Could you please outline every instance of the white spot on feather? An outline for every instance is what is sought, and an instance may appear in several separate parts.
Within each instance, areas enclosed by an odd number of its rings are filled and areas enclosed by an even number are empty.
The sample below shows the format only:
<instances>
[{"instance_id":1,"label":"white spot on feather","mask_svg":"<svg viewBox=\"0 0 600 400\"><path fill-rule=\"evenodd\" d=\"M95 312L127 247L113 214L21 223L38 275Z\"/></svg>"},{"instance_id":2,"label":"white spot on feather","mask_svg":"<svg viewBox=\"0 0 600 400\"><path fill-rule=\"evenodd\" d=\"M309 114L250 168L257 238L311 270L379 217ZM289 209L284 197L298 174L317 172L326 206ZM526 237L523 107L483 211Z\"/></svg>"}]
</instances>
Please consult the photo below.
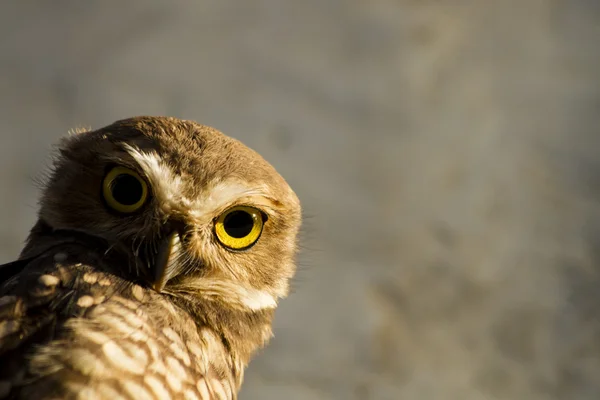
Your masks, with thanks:
<instances>
[{"instance_id":1,"label":"white spot on feather","mask_svg":"<svg viewBox=\"0 0 600 400\"><path fill-rule=\"evenodd\" d=\"M195 393L191 390L186 390L184 393L184 400L199 400L199 399Z\"/></svg>"},{"instance_id":2,"label":"white spot on feather","mask_svg":"<svg viewBox=\"0 0 600 400\"><path fill-rule=\"evenodd\" d=\"M66 386L73 390L72 391L77 393L76 399L81 400L103 400L99 393L97 392L95 388L82 385L78 384L76 385L68 384Z\"/></svg>"},{"instance_id":3,"label":"white spot on feather","mask_svg":"<svg viewBox=\"0 0 600 400\"><path fill-rule=\"evenodd\" d=\"M148 355L144 349L137 344L128 341L123 343L122 345L127 352L135 359L140 363L146 365L148 362Z\"/></svg>"},{"instance_id":4,"label":"white spot on feather","mask_svg":"<svg viewBox=\"0 0 600 400\"><path fill-rule=\"evenodd\" d=\"M103 333L93 330L88 329L86 328L80 327L75 329L79 335L96 344L101 345L110 341L111 340L108 336Z\"/></svg>"},{"instance_id":5,"label":"white spot on feather","mask_svg":"<svg viewBox=\"0 0 600 400\"><path fill-rule=\"evenodd\" d=\"M135 341L142 342L147 342L149 338L148 337L145 333L139 330L134 332L130 335L130 338Z\"/></svg>"},{"instance_id":6,"label":"white spot on feather","mask_svg":"<svg viewBox=\"0 0 600 400\"><path fill-rule=\"evenodd\" d=\"M211 398L209 390L207 386L207 381L203 378L197 382L196 387L200 395L201 399L209 399Z\"/></svg>"},{"instance_id":7,"label":"white spot on feather","mask_svg":"<svg viewBox=\"0 0 600 400\"><path fill-rule=\"evenodd\" d=\"M97 390L101 395L102 400L103 399L120 400L126 400L126 398L120 394L117 390L113 388L106 383L102 383L98 385Z\"/></svg>"},{"instance_id":8,"label":"white spot on feather","mask_svg":"<svg viewBox=\"0 0 600 400\"><path fill-rule=\"evenodd\" d=\"M175 342L181 343L181 339L180 336L171 328L167 327L162 329L163 333L163 334L172 341Z\"/></svg>"},{"instance_id":9,"label":"white spot on feather","mask_svg":"<svg viewBox=\"0 0 600 400\"><path fill-rule=\"evenodd\" d=\"M164 384L155 377L151 375L147 375L144 377L144 381L148 387L152 390L156 398L163 400L169 400L172 398L169 392L165 387ZM208 399L208 397L205 398Z\"/></svg>"},{"instance_id":10,"label":"white spot on feather","mask_svg":"<svg viewBox=\"0 0 600 400\"><path fill-rule=\"evenodd\" d=\"M187 341L186 343L187 347L192 353L194 355L198 358L202 358L203 357L203 353L201 348L195 343L191 341Z\"/></svg>"},{"instance_id":11,"label":"white spot on feather","mask_svg":"<svg viewBox=\"0 0 600 400\"><path fill-rule=\"evenodd\" d=\"M188 378L185 370L182 366L175 358L171 357L167 357L166 360L167 365L168 369L171 373L175 374L177 378L181 381L186 381Z\"/></svg>"},{"instance_id":12,"label":"white spot on feather","mask_svg":"<svg viewBox=\"0 0 600 400\"><path fill-rule=\"evenodd\" d=\"M227 395L225 388L223 384L220 380L216 379L212 379L210 383L211 388L217 399L224 399L228 398Z\"/></svg>"},{"instance_id":13,"label":"white spot on feather","mask_svg":"<svg viewBox=\"0 0 600 400\"><path fill-rule=\"evenodd\" d=\"M137 328L133 327L125 322L120 318L116 316L108 314L100 314L95 320L100 323L104 326L111 329L116 330L123 335L128 336L132 334Z\"/></svg>"},{"instance_id":14,"label":"white spot on feather","mask_svg":"<svg viewBox=\"0 0 600 400\"><path fill-rule=\"evenodd\" d=\"M91 284L97 283L98 277L96 274L91 273L88 272L83 275L83 280L88 283Z\"/></svg>"},{"instance_id":15,"label":"white spot on feather","mask_svg":"<svg viewBox=\"0 0 600 400\"><path fill-rule=\"evenodd\" d=\"M109 313L115 314L121 317L132 327L137 329L142 328L148 330L150 330L146 323L145 315L141 313L137 313L130 309L124 307L119 304L111 304L107 309Z\"/></svg>"},{"instance_id":16,"label":"white spot on feather","mask_svg":"<svg viewBox=\"0 0 600 400\"><path fill-rule=\"evenodd\" d=\"M57 285L60 281L59 278L48 274L44 274L39 277L38 280L40 283L46 286L53 286Z\"/></svg>"},{"instance_id":17,"label":"white spot on feather","mask_svg":"<svg viewBox=\"0 0 600 400\"><path fill-rule=\"evenodd\" d=\"M79 299L77 300L77 304L79 307L86 308L92 306L94 303L94 298L88 295L86 295L79 297Z\"/></svg>"},{"instance_id":18,"label":"white spot on feather","mask_svg":"<svg viewBox=\"0 0 600 400\"><path fill-rule=\"evenodd\" d=\"M126 380L123 384L124 389L130 396L130 398L138 400L154 400L154 398L151 393L150 393L142 386L130 380Z\"/></svg>"},{"instance_id":19,"label":"white spot on feather","mask_svg":"<svg viewBox=\"0 0 600 400\"><path fill-rule=\"evenodd\" d=\"M102 350L104 354L111 363L116 367L134 374L141 375L145 370L146 364L141 360L131 357L124 352L122 348L117 345L114 341L109 341L102 346Z\"/></svg>"},{"instance_id":20,"label":"white spot on feather","mask_svg":"<svg viewBox=\"0 0 600 400\"><path fill-rule=\"evenodd\" d=\"M173 391L178 392L182 389L182 382L173 374L169 371L167 370L165 375L167 383L173 390Z\"/></svg>"},{"instance_id":21,"label":"white spot on feather","mask_svg":"<svg viewBox=\"0 0 600 400\"><path fill-rule=\"evenodd\" d=\"M199 369L200 374L206 374L208 369L208 363L205 355L202 348L197 344L191 341L187 341L187 347L189 350L196 358L195 364Z\"/></svg>"},{"instance_id":22,"label":"white spot on feather","mask_svg":"<svg viewBox=\"0 0 600 400\"><path fill-rule=\"evenodd\" d=\"M148 338L145 342L149 350L151 355L154 360L160 360L161 358L161 354L160 349L159 349L157 344L152 338L148 337Z\"/></svg>"},{"instance_id":23,"label":"white spot on feather","mask_svg":"<svg viewBox=\"0 0 600 400\"><path fill-rule=\"evenodd\" d=\"M65 389L66 387L70 393L76 393L75 399L80 400L102 400L102 398L98 392L97 392L95 387L87 386L79 382L69 381L64 382Z\"/></svg>"},{"instance_id":24,"label":"white spot on feather","mask_svg":"<svg viewBox=\"0 0 600 400\"><path fill-rule=\"evenodd\" d=\"M225 397L226 399L230 399L233 398L232 387L233 384L231 379L226 381L221 381L222 386L224 391L225 391Z\"/></svg>"},{"instance_id":25,"label":"white spot on feather","mask_svg":"<svg viewBox=\"0 0 600 400\"><path fill-rule=\"evenodd\" d=\"M191 361L188 355L177 343L173 342L169 347L173 352L175 356L181 360L186 366L190 366L191 362Z\"/></svg>"},{"instance_id":26,"label":"white spot on feather","mask_svg":"<svg viewBox=\"0 0 600 400\"><path fill-rule=\"evenodd\" d=\"M168 373L165 366L161 359L155 359L155 360L149 367L149 371L151 371L164 376Z\"/></svg>"},{"instance_id":27,"label":"white spot on feather","mask_svg":"<svg viewBox=\"0 0 600 400\"><path fill-rule=\"evenodd\" d=\"M130 300L117 296L115 296L111 299L131 309L132 310L137 310L139 307L139 303L134 302Z\"/></svg>"},{"instance_id":28,"label":"white spot on feather","mask_svg":"<svg viewBox=\"0 0 600 400\"><path fill-rule=\"evenodd\" d=\"M97 378L104 378L112 376L111 369L107 368L106 366L98 357L88 350L79 348L70 350L69 357L70 358L72 367L80 372L84 375Z\"/></svg>"},{"instance_id":29,"label":"white spot on feather","mask_svg":"<svg viewBox=\"0 0 600 400\"><path fill-rule=\"evenodd\" d=\"M133 296L139 301L143 301L144 299L144 293L142 287L138 285L133 285L131 289Z\"/></svg>"},{"instance_id":30,"label":"white spot on feather","mask_svg":"<svg viewBox=\"0 0 600 400\"><path fill-rule=\"evenodd\" d=\"M106 278L102 278L98 280L98 284L101 286L110 286L112 283L110 279Z\"/></svg>"}]
</instances>

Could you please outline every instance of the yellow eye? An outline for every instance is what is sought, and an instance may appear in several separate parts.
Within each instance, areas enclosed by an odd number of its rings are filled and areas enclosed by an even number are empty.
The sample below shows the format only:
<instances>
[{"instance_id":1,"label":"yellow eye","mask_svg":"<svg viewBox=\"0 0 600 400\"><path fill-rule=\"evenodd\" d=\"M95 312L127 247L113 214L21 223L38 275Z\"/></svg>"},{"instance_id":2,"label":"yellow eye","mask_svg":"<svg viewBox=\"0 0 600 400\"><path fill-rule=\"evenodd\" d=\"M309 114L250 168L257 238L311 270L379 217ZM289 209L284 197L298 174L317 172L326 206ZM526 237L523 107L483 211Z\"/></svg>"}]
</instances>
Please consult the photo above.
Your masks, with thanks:
<instances>
[{"instance_id":1,"label":"yellow eye","mask_svg":"<svg viewBox=\"0 0 600 400\"><path fill-rule=\"evenodd\" d=\"M231 208L223 213L216 219L215 226L215 232L219 242L230 249L241 250L248 248L257 242L262 232L263 226L263 221L261 212L256 208L245 206L237 206Z\"/></svg>"},{"instance_id":2,"label":"yellow eye","mask_svg":"<svg viewBox=\"0 0 600 400\"><path fill-rule=\"evenodd\" d=\"M105 177L103 183L103 196L108 206L117 211L123 213L131 213L136 211L143 206L148 196L148 190L146 182L133 170L123 167L114 167Z\"/></svg>"}]
</instances>

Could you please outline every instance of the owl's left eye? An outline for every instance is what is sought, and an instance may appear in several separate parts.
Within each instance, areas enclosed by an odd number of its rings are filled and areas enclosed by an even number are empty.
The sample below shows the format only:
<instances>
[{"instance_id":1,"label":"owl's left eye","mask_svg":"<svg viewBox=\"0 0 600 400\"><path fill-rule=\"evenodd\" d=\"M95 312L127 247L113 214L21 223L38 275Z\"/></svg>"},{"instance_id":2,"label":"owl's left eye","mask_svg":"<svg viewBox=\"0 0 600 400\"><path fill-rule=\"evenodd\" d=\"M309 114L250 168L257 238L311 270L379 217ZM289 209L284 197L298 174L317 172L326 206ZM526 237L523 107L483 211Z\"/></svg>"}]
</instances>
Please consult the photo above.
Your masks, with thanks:
<instances>
[{"instance_id":1,"label":"owl's left eye","mask_svg":"<svg viewBox=\"0 0 600 400\"><path fill-rule=\"evenodd\" d=\"M257 242L262 232L263 226L263 220L262 213L256 208L245 206L235 206L222 213L215 221L215 233L220 243L229 248L235 250L243 250L249 248Z\"/></svg>"},{"instance_id":2,"label":"owl's left eye","mask_svg":"<svg viewBox=\"0 0 600 400\"><path fill-rule=\"evenodd\" d=\"M117 211L123 213L131 213L140 209L144 204L148 196L148 190L146 182L133 170L123 167L118 166L111 169L105 177L103 183L103 196L108 206Z\"/></svg>"}]
</instances>

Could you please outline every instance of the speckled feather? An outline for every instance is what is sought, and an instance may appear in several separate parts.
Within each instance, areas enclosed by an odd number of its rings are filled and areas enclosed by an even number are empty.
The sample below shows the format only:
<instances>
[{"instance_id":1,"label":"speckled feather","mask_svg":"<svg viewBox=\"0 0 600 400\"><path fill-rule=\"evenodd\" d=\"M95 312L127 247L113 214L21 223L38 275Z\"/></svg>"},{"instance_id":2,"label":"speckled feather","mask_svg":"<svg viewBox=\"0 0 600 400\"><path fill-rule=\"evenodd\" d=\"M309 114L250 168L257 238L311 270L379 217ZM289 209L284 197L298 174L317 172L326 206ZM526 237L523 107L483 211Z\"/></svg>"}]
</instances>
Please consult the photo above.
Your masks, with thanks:
<instances>
[{"instance_id":1,"label":"speckled feather","mask_svg":"<svg viewBox=\"0 0 600 400\"><path fill-rule=\"evenodd\" d=\"M266 161L240 143L211 128L173 118L142 117L123 120L96 131L79 132L64 140L42 199L38 221L32 230L19 260L0 267L0 399L156 399L236 399L244 371L254 352L270 339L272 318L278 299L286 296L295 268L296 238L300 223L300 203L287 184ZM101 181L109 165L120 164L134 170L147 181L153 196L141 212L126 216L110 212L100 197ZM213 238L213 222L220 213L238 203L259 208L268 217L259 240L246 251L229 251ZM152 284L152 268L157 257L152 255L165 230L176 227L182 240L175 273L160 290Z\"/></svg>"},{"instance_id":2,"label":"speckled feather","mask_svg":"<svg viewBox=\"0 0 600 400\"><path fill-rule=\"evenodd\" d=\"M242 380L243 364L227 348L219 333L207 325L198 325L189 313L155 292L119 278L103 265L102 257L89 249L85 243L55 246L27 263L22 271L5 282L0 291L0 397L31 399L178 399L233 399Z\"/></svg>"}]
</instances>

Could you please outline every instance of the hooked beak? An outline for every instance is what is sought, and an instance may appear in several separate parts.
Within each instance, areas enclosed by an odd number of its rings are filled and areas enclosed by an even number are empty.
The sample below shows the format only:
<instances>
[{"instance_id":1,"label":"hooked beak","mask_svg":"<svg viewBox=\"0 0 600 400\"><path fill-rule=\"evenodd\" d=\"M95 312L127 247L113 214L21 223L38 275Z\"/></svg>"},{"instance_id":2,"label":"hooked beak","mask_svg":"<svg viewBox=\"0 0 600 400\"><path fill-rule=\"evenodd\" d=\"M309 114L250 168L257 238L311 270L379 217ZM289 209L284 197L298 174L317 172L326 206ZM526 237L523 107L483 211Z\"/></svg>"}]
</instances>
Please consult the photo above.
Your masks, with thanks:
<instances>
[{"instance_id":1,"label":"hooked beak","mask_svg":"<svg viewBox=\"0 0 600 400\"><path fill-rule=\"evenodd\" d=\"M179 232L173 231L166 236L159 245L158 253L155 262L151 271L151 286L156 292L160 293L164 288L168 281L179 274L181 263L178 261L182 250Z\"/></svg>"}]
</instances>

